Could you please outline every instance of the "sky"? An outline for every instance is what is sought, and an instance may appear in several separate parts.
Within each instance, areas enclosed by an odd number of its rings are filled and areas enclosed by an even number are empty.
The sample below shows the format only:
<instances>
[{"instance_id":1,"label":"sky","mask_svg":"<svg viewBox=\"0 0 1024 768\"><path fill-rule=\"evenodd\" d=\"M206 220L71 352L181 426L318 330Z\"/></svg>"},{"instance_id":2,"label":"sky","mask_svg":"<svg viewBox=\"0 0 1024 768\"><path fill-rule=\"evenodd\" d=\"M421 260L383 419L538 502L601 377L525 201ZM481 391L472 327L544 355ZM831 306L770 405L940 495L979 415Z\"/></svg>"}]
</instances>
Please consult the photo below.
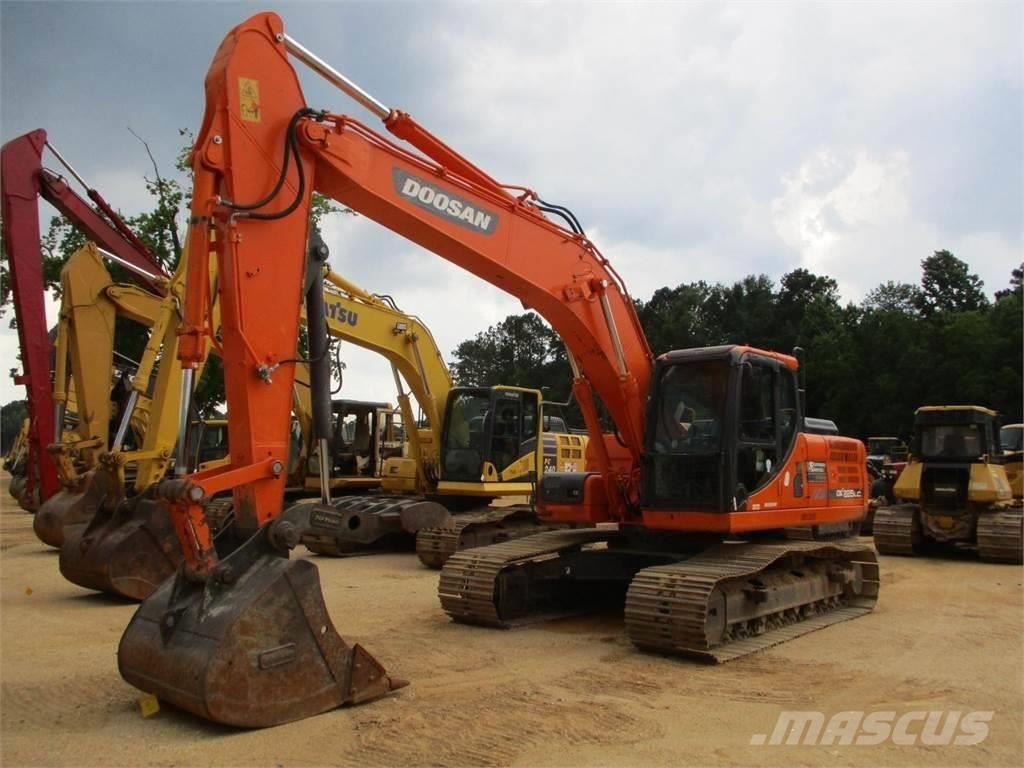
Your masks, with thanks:
<instances>
[{"instance_id":1,"label":"sky","mask_svg":"<svg viewBox=\"0 0 1024 768\"><path fill-rule=\"evenodd\" d=\"M844 300L857 301L883 280L918 282L921 260L937 249L950 249L983 278L988 294L1006 286L1012 268L1024 261L1024 3L817 3L673 4L669 3L275 3L288 33L391 107L401 108L500 181L532 187L546 200L570 206L637 298L646 299L659 287L698 280L731 282L755 272L777 279L798 266L836 277ZM230 3L0 2L0 137L5 142L39 126L85 178L128 215L150 207L142 181L150 161L128 127L147 139L166 174L182 142L178 129L196 129L202 116L204 74L223 35L260 6ZM519 310L520 302L364 218L336 215L323 223L333 269L371 291L389 294L431 329L447 358L458 343ZM384 360L345 344L345 397L393 399L391 372ZM297 64L308 104L350 114L383 131L376 118ZM1 371L14 366L18 340L4 320L0 336ZM24 396L4 374L0 380L0 403Z\"/></svg>"}]
</instances>

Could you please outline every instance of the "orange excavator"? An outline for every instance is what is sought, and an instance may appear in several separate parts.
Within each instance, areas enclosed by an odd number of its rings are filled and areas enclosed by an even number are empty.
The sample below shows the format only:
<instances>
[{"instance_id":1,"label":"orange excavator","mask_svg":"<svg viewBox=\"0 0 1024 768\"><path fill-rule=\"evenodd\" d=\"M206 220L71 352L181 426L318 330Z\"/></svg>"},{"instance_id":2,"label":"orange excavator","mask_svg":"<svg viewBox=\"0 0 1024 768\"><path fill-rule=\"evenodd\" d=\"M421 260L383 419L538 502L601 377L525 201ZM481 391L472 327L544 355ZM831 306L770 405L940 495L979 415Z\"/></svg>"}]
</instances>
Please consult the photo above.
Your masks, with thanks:
<instances>
[{"instance_id":1,"label":"orange excavator","mask_svg":"<svg viewBox=\"0 0 1024 768\"><path fill-rule=\"evenodd\" d=\"M266 726L384 695L400 685L365 650L346 644L328 619L315 566L287 555L308 530L331 532L340 518L329 504L312 501L282 511L290 399L302 294L306 297L318 438L326 439L321 291L307 290L317 259L306 260L310 198L315 189L519 298L546 319L567 345L574 374L573 390L590 433L587 472L545 474L539 489L538 513L545 519L605 526L554 531L457 553L443 567L439 590L444 609L459 620L504 627L553 607L558 610L610 594L626 595L626 629L640 648L725 660L872 610L878 594L878 562L872 548L840 538L824 541L816 536L848 533L866 511L867 481L862 442L806 431L796 357L736 345L670 352L654 359L622 281L567 208L547 203L529 189L500 184L420 126L406 113L388 108L287 35L278 15L262 12L232 30L221 44L206 78L206 112L192 155L195 183L181 359L186 366L199 365L210 329L207 257L218 259L231 460L227 467L168 480L159 487L185 551L184 567L141 605L120 641L118 665L126 681L208 719L245 726ZM378 116L402 146L343 114L311 110L303 98L292 55ZM249 538L226 557L217 551L203 513L204 498L232 489L238 530ZM598 399L615 427L605 434L598 413ZM788 540L785 528L808 540Z\"/></svg>"}]
</instances>

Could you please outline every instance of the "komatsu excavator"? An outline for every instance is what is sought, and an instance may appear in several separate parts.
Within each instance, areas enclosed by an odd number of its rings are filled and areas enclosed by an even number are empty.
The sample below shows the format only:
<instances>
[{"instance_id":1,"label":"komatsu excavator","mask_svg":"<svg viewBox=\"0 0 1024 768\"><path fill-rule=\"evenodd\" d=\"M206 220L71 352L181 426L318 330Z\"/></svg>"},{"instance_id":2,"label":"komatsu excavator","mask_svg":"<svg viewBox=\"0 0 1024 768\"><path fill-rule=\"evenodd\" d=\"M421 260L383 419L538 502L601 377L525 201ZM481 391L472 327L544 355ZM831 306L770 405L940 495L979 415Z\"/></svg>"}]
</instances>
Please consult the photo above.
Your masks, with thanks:
<instances>
[{"instance_id":1,"label":"komatsu excavator","mask_svg":"<svg viewBox=\"0 0 1024 768\"><path fill-rule=\"evenodd\" d=\"M90 239L106 250L111 257L131 272L132 279L146 289L162 295L163 270L160 263L97 191L89 185L48 140L46 132L39 129L7 142L0 150L0 213L3 223L3 241L10 271L12 294L24 370L14 381L26 387L29 417L28 456L23 497L26 506L33 510L61 489L56 466L46 447L63 436L55 428L56 417L51 388L50 363L51 346L44 309L45 291L40 240L39 199L47 201ZM43 154L46 148L86 191L90 203L78 195L63 176L43 167Z\"/></svg>"},{"instance_id":2,"label":"komatsu excavator","mask_svg":"<svg viewBox=\"0 0 1024 768\"><path fill-rule=\"evenodd\" d=\"M485 506L494 498L527 497L533 492L537 474L547 462L554 470L559 462L576 461L582 466L586 436L540 432L543 403L540 391L514 387L455 387L432 335L419 319L398 309L391 299L371 294L337 274L328 271L325 300L330 335L382 354L391 364L410 455L397 454L381 461L382 493L338 498L331 501L339 516L334 537L310 533L303 537L304 546L319 554L342 555L415 539L421 561L438 568L451 553L464 547L507 540L560 526L539 521L531 505ZM416 419L403 379L425 418L425 424ZM440 456L458 457L443 463Z\"/></svg>"},{"instance_id":3,"label":"komatsu excavator","mask_svg":"<svg viewBox=\"0 0 1024 768\"><path fill-rule=\"evenodd\" d=\"M588 472L546 474L540 482L538 512L546 519L575 523L615 523L598 528L549 532L453 554L442 571L439 590L444 609L460 620L503 626L561 600L626 590L626 629L640 648L725 660L873 610L879 586L876 556L871 547L848 541L786 541L779 532L788 527L847 529L862 517L867 499L865 447L856 439L804 433L797 358L738 345L670 352L654 360L624 284L568 210L545 202L529 189L500 184L401 112L383 105L286 34L279 16L262 12L233 29L220 45L206 78L206 113L193 150L192 248L180 354L187 369L202 361L209 300L206 258L219 262L231 465L165 482L159 486L185 551L184 567L138 607L118 647L119 668L126 681L205 718L243 726L267 726L384 695L400 685L364 649L346 644L328 619L314 564L287 556L305 532L332 534L339 518L330 504L301 504L282 511L290 396L302 296L305 290L318 440L329 434L322 291L309 289L306 249L311 194L315 189L513 295L546 319L566 344L575 376L573 390L590 432ZM402 147L346 115L309 109L289 57L298 58L378 116ZM226 557L217 552L201 504L211 493L230 488L234 492L237 530L250 538ZM603 433L595 404L598 397L614 424L614 433ZM459 461L450 450L440 461Z\"/></svg>"}]
</instances>

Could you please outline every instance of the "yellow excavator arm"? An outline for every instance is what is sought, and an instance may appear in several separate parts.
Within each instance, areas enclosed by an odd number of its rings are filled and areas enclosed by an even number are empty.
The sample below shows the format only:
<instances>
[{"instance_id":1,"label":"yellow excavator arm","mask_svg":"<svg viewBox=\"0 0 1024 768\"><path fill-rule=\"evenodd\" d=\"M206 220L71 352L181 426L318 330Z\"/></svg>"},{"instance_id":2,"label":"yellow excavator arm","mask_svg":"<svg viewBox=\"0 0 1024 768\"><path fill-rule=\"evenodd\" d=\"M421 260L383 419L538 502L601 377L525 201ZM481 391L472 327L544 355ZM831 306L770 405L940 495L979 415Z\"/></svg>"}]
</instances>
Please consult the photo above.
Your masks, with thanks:
<instances>
[{"instance_id":1,"label":"yellow excavator arm","mask_svg":"<svg viewBox=\"0 0 1024 768\"><path fill-rule=\"evenodd\" d=\"M338 274L328 271L325 275L325 302L329 335L378 353L387 359L394 375L399 409L405 426L409 454L407 458L388 458L382 472L382 486L389 491L423 491L435 483L438 475L438 453L441 440L442 418L448 394L452 387L452 378L433 336L418 318L402 311L384 298L371 294ZM419 425L408 393L414 397L425 418L425 425ZM405 380L409 392L402 386Z\"/></svg>"}]
</instances>

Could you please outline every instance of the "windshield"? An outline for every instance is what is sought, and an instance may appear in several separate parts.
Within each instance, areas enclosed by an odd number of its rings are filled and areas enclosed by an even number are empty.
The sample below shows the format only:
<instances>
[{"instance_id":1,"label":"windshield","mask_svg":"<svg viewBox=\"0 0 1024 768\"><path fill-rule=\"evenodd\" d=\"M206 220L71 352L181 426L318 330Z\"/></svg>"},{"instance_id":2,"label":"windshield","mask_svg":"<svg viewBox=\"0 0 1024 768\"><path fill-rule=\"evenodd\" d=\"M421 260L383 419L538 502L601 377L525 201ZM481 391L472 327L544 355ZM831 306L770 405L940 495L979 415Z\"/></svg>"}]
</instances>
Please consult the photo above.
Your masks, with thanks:
<instances>
[{"instance_id":1,"label":"windshield","mask_svg":"<svg viewBox=\"0 0 1024 768\"><path fill-rule=\"evenodd\" d=\"M490 402L490 394L487 390L479 391L464 390L454 393L449 402L446 419L442 457L442 469L446 479L479 482L481 467L486 453L485 438L486 420Z\"/></svg>"},{"instance_id":2,"label":"windshield","mask_svg":"<svg viewBox=\"0 0 1024 768\"><path fill-rule=\"evenodd\" d=\"M934 425L921 427L921 455L927 457L955 459L976 459L984 453L984 442L981 428L975 424L965 425Z\"/></svg>"},{"instance_id":3,"label":"windshield","mask_svg":"<svg viewBox=\"0 0 1024 768\"><path fill-rule=\"evenodd\" d=\"M874 456L882 456L889 455L897 446L898 440L894 438L871 438L868 442L868 454Z\"/></svg>"},{"instance_id":4,"label":"windshield","mask_svg":"<svg viewBox=\"0 0 1024 768\"><path fill-rule=\"evenodd\" d=\"M1024 426L1020 425L1010 425L1002 428L1000 432L1000 441L1002 449L1007 452L1024 451Z\"/></svg>"},{"instance_id":5,"label":"windshield","mask_svg":"<svg viewBox=\"0 0 1024 768\"><path fill-rule=\"evenodd\" d=\"M664 368L659 381L658 395L654 417L654 452L666 454L705 454L717 452L720 448L723 417L725 408L729 367L719 360L670 365Z\"/></svg>"}]
</instances>

